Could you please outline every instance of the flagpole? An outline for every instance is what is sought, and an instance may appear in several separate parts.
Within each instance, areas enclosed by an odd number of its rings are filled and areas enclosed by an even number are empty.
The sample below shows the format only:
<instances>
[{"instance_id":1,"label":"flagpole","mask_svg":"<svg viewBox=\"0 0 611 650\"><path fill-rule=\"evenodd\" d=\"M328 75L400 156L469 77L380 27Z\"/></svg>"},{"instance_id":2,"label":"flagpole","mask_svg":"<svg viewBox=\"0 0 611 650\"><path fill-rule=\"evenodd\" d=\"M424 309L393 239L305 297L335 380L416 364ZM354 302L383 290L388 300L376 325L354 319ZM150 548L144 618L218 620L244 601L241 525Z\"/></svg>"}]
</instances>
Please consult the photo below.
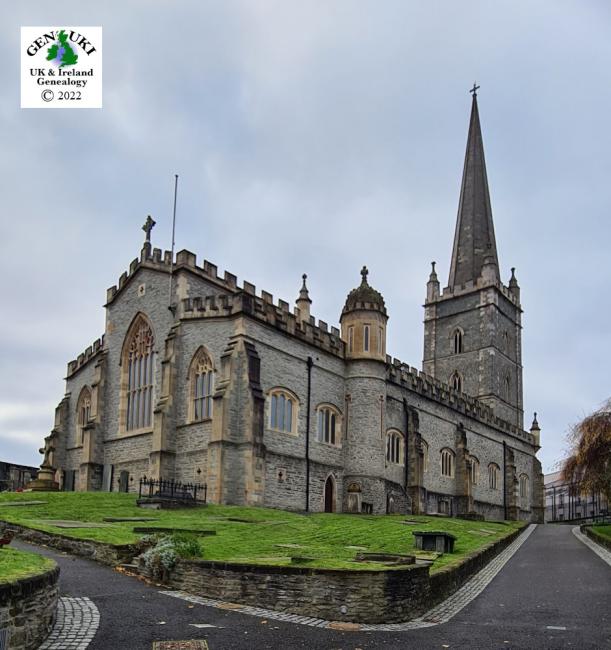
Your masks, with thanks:
<instances>
[{"instance_id":1,"label":"flagpole","mask_svg":"<svg viewBox=\"0 0 611 650\"><path fill-rule=\"evenodd\" d=\"M176 212L177 196L178 175L175 174L174 198L173 207L172 235L171 246L171 264L170 268L169 291L169 300L168 309L174 314L176 310L176 306L172 304L173 278L174 259L175 241Z\"/></svg>"}]
</instances>

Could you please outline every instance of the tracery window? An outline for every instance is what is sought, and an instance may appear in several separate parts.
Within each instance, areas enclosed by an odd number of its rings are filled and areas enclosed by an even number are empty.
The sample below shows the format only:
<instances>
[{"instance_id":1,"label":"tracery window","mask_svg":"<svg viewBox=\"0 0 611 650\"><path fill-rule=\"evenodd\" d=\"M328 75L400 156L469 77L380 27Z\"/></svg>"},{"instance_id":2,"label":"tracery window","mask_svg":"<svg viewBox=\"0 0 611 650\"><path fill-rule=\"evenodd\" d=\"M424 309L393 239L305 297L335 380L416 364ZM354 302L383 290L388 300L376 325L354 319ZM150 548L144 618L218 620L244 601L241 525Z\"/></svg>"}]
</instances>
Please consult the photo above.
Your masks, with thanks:
<instances>
[{"instance_id":1,"label":"tracery window","mask_svg":"<svg viewBox=\"0 0 611 650\"><path fill-rule=\"evenodd\" d=\"M77 404L77 444L83 444L84 436L84 429L88 422L90 417L91 407L91 391L86 387L84 387L81 392Z\"/></svg>"},{"instance_id":2,"label":"tracery window","mask_svg":"<svg viewBox=\"0 0 611 650\"><path fill-rule=\"evenodd\" d=\"M454 477L454 452L451 450L446 448L441 450L441 475L450 478Z\"/></svg>"},{"instance_id":3,"label":"tracery window","mask_svg":"<svg viewBox=\"0 0 611 650\"><path fill-rule=\"evenodd\" d=\"M454 330L452 337L453 346L453 350L454 354L459 354L463 352L463 334L462 329L458 328Z\"/></svg>"},{"instance_id":4,"label":"tracery window","mask_svg":"<svg viewBox=\"0 0 611 650\"><path fill-rule=\"evenodd\" d=\"M192 403L190 421L199 421L211 418L213 413L214 373L214 369L212 361L206 350L202 347L196 353L191 364L191 368L190 375Z\"/></svg>"},{"instance_id":5,"label":"tracery window","mask_svg":"<svg viewBox=\"0 0 611 650\"><path fill-rule=\"evenodd\" d=\"M456 370L452 375L450 379L450 385L455 391L459 392L463 392L463 380L461 374Z\"/></svg>"},{"instance_id":6,"label":"tracery window","mask_svg":"<svg viewBox=\"0 0 611 650\"><path fill-rule=\"evenodd\" d=\"M498 480L500 472L499 466L494 463L491 463L488 468L489 484L489 488L495 490L499 489L498 486Z\"/></svg>"},{"instance_id":7,"label":"tracery window","mask_svg":"<svg viewBox=\"0 0 611 650\"><path fill-rule=\"evenodd\" d=\"M271 391L269 397L269 428L279 431L289 433L296 433L297 400L295 396L284 389L279 388Z\"/></svg>"},{"instance_id":8,"label":"tracery window","mask_svg":"<svg viewBox=\"0 0 611 650\"><path fill-rule=\"evenodd\" d=\"M155 367L154 338L150 323L141 315L135 322L131 329L125 350L125 357L127 377L125 427L127 431L151 427L154 395Z\"/></svg>"},{"instance_id":9,"label":"tracery window","mask_svg":"<svg viewBox=\"0 0 611 650\"><path fill-rule=\"evenodd\" d=\"M520 497L523 499L527 499L529 490L529 477L525 474L521 474L519 480Z\"/></svg>"},{"instance_id":10,"label":"tracery window","mask_svg":"<svg viewBox=\"0 0 611 650\"><path fill-rule=\"evenodd\" d=\"M480 465L479 461L476 457L472 456L470 458L470 477L472 485L477 485L479 478L479 469Z\"/></svg>"},{"instance_id":11,"label":"tracery window","mask_svg":"<svg viewBox=\"0 0 611 650\"><path fill-rule=\"evenodd\" d=\"M386 447L386 459L389 463L398 464L403 464L404 450L404 439L402 433L396 430L391 430L387 432Z\"/></svg>"},{"instance_id":12,"label":"tracery window","mask_svg":"<svg viewBox=\"0 0 611 650\"><path fill-rule=\"evenodd\" d=\"M322 405L317 408L318 436L318 441L323 442L327 444L339 446L341 443L341 415L337 409L330 405Z\"/></svg>"}]
</instances>

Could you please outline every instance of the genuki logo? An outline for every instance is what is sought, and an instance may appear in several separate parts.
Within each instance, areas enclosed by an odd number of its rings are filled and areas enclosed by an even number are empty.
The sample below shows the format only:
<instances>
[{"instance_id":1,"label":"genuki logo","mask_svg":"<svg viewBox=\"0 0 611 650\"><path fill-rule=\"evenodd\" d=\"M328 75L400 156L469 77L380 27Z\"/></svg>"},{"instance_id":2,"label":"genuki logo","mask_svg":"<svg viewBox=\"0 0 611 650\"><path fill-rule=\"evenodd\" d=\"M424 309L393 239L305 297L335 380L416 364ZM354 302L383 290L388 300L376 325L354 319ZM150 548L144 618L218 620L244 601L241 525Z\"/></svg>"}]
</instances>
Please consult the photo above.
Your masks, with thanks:
<instances>
[{"instance_id":1,"label":"genuki logo","mask_svg":"<svg viewBox=\"0 0 611 650\"><path fill-rule=\"evenodd\" d=\"M22 54L21 61L21 108L63 107L102 108L102 27L67 27L59 28L51 27L21 27Z\"/></svg>"},{"instance_id":2,"label":"genuki logo","mask_svg":"<svg viewBox=\"0 0 611 650\"><path fill-rule=\"evenodd\" d=\"M72 30L67 34L64 29L59 31L54 30L39 36L28 48L26 53L30 56L34 56L41 48L50 43L54 43L47 50L48 54L46 59L62 67L68 65L73 65L77 63L78 57L69 43L69 40L79 46L89 55L97 50L86 38L79 33Z\"/></svg>"}]
</instances>

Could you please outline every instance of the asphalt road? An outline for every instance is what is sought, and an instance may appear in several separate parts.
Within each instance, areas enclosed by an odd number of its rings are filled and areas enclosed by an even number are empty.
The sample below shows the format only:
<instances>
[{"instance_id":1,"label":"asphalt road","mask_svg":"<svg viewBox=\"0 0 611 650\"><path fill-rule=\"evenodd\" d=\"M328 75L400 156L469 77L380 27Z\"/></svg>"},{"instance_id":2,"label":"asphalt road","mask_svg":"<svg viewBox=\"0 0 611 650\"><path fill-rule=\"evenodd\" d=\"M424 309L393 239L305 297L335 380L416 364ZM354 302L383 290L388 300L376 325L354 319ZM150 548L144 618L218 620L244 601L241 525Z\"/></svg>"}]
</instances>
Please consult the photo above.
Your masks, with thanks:
<instances>
[{"instance_id":1,"label":"asphalt road","mask_svg":"<svg viewBox=\"0 0 611 650\"><path fill-rule=\"evenodd\" d=\"M100 627L88 650L151 650L154 640L207 639L210 650L245 650L306 648L310 650L339 650L459 648L472 649L552 649L569 648L578 650L611 648L611 567L573 536L570 526L540 525L483 592L447 623L429 628L404 632L341 632L262 619L234 612L196 605L160 594L159 589L90 561L78 559L43 548L16 543L22 548L36 551L55 559L61 567L61 591L63 596L87 596L97 605L101 616ZM192 624L209 624L217 627L196 628Z\"/></svg>"}]
</instances>

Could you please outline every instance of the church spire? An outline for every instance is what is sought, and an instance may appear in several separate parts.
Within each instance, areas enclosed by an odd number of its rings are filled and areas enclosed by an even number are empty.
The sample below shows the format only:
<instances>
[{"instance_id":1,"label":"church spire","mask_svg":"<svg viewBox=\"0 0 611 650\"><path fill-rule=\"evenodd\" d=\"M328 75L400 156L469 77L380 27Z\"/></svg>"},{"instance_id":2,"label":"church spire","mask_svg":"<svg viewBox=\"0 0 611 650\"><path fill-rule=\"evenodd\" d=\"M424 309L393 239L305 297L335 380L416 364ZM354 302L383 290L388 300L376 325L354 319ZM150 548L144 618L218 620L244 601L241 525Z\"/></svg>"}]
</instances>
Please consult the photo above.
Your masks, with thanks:
<instances>
[{"instance_id":1,"label":"church spire","mask_svg":"<svg viewBox=\"0 0 611 650\"><path fill-rule=\"evenodd\" d=\"M448 286L453 287L471 281L475 282L482 272L482 266L487 265L487 277L492 271L495 281L499 280L497 253L482 139L477 102L477 87L475 83L472 92L472 107L459 204Z\"/></svg>"}]
</instances>

